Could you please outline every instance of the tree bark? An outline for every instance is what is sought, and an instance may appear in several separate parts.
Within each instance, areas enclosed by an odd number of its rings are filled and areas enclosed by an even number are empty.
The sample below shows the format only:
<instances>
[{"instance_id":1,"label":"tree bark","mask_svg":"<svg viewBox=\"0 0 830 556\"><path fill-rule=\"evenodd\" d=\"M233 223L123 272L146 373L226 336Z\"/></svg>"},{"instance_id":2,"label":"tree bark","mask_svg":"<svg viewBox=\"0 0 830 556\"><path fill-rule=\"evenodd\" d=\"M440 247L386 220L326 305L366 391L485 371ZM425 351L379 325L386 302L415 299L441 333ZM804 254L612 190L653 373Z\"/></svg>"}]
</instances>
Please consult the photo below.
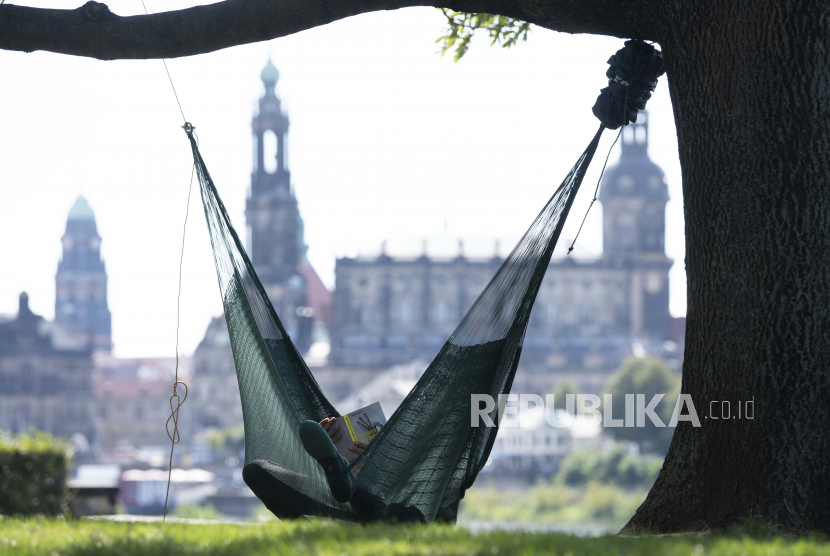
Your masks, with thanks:
<instances>
[{"instance_id":1,"label":"tree bark","mask_svg":"<svg viewBox=\"0 0 830 556\"><path fill-rule=\"evenodd\" d=\"M288 35L361 13L415 6L443 6L462 11L502 14L524 20L557 31L600 34L622 37L652 38L651 19L643 16L642 4L647 0L547 0L543 2L527 2L520 0L451 0L446 4L425 0L227 0L213 4L150 15L123 17L113 14L105 4L91 1L74 10L41 9L7 4L0 5L0 49L30 52L37 50L97 58L102 60L125 59L172 58L204 53L242 44L257 42Z\"/></svg>"},{"instance_id":2,"label":"tree bark","mask_svg":"<svg viewBox=\"0 0 830 556\"><path fill-rule=\"evenodd\" d=\"M678 425L660 477L624 531L652 530L669 531L723 527L750 516L792 530L830 530L830 435L828 428L830 389L830 39L830 3L819 1L771 0L753 3L697 2L693 12L682 9L683 2L663 5L664 52L675 116L683 177L688 293L686 344L682 391L691 395L703 426ZM754 420L738 414L738 402L754 401ZM732 418L719 420L723 401L731 402Z\"/></svg>"}]
</instances>

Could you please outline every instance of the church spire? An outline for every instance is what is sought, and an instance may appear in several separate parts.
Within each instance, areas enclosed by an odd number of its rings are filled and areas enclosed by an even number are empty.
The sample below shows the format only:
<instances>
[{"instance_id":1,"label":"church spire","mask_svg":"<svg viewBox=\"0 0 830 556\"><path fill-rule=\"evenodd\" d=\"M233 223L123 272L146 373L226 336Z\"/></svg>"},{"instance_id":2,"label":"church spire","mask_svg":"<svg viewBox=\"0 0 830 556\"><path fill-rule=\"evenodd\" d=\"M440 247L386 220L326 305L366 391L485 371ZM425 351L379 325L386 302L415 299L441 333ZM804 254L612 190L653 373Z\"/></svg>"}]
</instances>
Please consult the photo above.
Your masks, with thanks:
<instances>
[{"instance_id":1,"label":"church spire","mask_svg":"<svg viewBox=\"0 0 830 556\"><path fill-rule=\"evenodd\" d=\"M283 282L296 273L297 264L302 261L304 250L301 218L291 186L286 154L289 119L282 109L280 99L274 91L280 73L269 58L260 76L265 86L265 95L259 99L259 109L252 121L252 132L254 136L255 164L252 174L250 196L247 203L246 214L250 232L249 243L249 254L261 280L266 284Z\"/></svg>"},{"instance_id":2,"label":"church spire","mask_svg":"<svg viewBox=\"0 0 830 556\"><path fill-rule=\"evenodd\" d=\"M275 87L280 76L279 72L272 62L269 56L268 61L260 76L265 86L265 97L275 97Z\"/></svg>"},{"instance_id":3,"label":"church spire","mask_svg":"<svg viewBox=\"0 0 830 556\"><path fill-rule=\"evenodd\" d=\"M647 155L648 145L648 113L645 111L640 111L636 120L623 128L621 140L621 156L636 154L635 155Z\"/></svg>"},{"instance_id":4,"label":"church spire","mask_svg":"<svg viewBox=\"0 0 830 556\"><path fill-rule=\"evenodd\" d=\"M55 322L62 326L79 344L94 349L107 351L111 350L111 316L107 302L107 274L100 252L101 238L98 234L94 213L84 196L79 196L68 213L65 233L62 239L62 255L56 276Z\"/></svg>"},{"instance_id":5,"label":"church spire","mask_svg":"<svg viewBox=\"0 0 830 556\"><path fill-rule=\"evenodd\" d=\"M289 119L282 109L280 99L274 91L280 74L270 58L259 76L265 87L265 93L259 100L259 109L252 121L255 165L253 169L250 193L246 205L246 219L249 231L248 253L264 288L290 336L302 352L310 346L310 319L301 319L308 304L306 300L307 286L298 266L305 262L305 247L303 236L303 224L297 201L291 186L288 162L286 155L289 124Z\"/></svg>"}]
</instances>

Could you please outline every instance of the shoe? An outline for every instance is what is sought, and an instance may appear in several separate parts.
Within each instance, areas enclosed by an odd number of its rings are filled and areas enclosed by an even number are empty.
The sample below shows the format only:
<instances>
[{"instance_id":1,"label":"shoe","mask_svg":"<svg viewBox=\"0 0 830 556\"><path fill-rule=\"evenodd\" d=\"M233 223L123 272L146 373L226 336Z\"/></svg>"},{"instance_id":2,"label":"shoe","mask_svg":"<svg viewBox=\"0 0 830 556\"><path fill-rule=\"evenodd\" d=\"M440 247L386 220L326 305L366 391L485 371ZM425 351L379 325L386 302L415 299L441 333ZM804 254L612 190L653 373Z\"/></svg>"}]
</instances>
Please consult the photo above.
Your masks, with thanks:
<instances>
[{"instance_id":1,"label":"shoe","mask_svg":"<svg viewBox=\"0 0 830 556\"><path fill-rule=\"evenodd\" d=\"M318 463L322 467L332 494L337 501L343 503L349 502L353 494L355 486L355 478L351 473L346 471L348 462L336 449L328 434L320 424L315 421L307 420L300 424L299 431L300 437L305 449Z\"/></svg>"}]
</instances>

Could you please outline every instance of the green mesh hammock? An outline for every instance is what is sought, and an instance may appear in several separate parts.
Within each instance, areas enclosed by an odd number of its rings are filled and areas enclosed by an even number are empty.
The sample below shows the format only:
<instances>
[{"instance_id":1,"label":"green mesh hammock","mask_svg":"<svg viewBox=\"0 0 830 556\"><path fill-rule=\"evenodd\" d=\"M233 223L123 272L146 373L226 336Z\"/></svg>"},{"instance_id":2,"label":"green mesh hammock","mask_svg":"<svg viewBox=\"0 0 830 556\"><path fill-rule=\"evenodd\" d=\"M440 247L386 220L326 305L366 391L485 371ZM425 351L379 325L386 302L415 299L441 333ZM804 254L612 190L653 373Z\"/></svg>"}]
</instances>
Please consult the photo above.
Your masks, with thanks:
<instances>
[{"instance_id":1,"label":"green mesh hammock","mask_svg":"<svg viewBox=\"0 0 830 556\"><path fill-rule=\"evenodd\" d=\"M277 517L323 516L358 521L381 519L432 521L438 517L455 521L459 502L485 464L499 428L470 427L471 394L487 394L495 398L510 391L521 353L522 345L531 309L568 213L605 127L615 129L635 119L662 71L662 60L651 46L631 41L610 60L609 88L604 89L593 111L603 122L592 141L429 366L427 370L367 449L349 466L358 484L349 504L334 500L321 468L304 449L297 432L301 422L340 415L324 395L280 321L259 280L228 215L201 156L191 126L187 126L206 215L240 389L245 433L245 459L242 478ZM640 58L660 67L651 80L642 77L637 65ZM615 91L611 71L629 78L624 88ZM498 425L496 409L490 417Z\"/></svg>"}]
</instances>

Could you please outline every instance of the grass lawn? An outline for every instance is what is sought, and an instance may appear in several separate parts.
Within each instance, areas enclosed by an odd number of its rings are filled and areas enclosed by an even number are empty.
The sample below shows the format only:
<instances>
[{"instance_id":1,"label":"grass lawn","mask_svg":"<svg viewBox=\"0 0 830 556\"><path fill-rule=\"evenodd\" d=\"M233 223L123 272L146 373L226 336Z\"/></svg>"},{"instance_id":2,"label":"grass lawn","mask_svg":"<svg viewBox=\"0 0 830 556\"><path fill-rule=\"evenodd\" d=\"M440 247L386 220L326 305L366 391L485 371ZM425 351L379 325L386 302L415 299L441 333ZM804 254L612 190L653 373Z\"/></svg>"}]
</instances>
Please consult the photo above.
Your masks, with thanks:
<instances>
[{"instance_id":1,"label":"grass lawn","mask_svg":"<svg viewBox=\"0 0 830 556\"><path fill-rule=\"evenodd\" d=\"M830 555L830 543L819 539L769 539L745 537L694 537L628 538L613 537L581 538L568 535L513 532L495 532L475 534L463 529L446 526L398 525L380 524L364 526L326 521L271 522L253 525L173 523L136 523L34 519L28 520L8 519L0 521L0 554L4 555L189 555L329 555L336 556L389 555L517 555L554 554L562 556L598 555L617 556L638 555L647 556L670 555L683 556Z\"/></svg>"}]
</instances>

